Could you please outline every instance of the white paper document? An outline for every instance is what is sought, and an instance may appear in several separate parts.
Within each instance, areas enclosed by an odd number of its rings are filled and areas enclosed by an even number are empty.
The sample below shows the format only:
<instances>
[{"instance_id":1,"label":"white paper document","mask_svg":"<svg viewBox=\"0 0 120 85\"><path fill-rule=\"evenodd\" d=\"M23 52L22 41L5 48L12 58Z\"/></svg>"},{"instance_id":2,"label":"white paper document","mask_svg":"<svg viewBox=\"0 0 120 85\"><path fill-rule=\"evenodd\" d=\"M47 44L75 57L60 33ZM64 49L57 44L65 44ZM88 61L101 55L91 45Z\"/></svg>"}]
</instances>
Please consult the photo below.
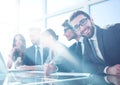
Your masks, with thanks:
<instances>
[{"instance_id":1,"label":"white paper document","mask_svg":"<svg viewBox=\"0 0 120 85\"><path fill-rule=\"evenodd\" d=\"M51 76L79 76L77 77L82 76L87 76L85 77L90 76L90 73L71 73L59 72L55 72L57 73L52 73Z\"/></svg>"}]
</instances>

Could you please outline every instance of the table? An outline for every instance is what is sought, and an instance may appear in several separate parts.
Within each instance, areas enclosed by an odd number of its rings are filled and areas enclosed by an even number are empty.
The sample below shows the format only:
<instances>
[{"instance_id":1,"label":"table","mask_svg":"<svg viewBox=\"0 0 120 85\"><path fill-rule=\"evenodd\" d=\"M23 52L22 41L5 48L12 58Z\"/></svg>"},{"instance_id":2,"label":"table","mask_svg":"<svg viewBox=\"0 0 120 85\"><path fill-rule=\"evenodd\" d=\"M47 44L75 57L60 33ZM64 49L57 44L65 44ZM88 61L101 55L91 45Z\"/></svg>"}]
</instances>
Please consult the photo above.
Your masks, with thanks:
<instances>
[{"instance_id":1,"label":"table","mask_svg":"<svg viewBox=\"0 0 120 85\"><path fill-rule=\"evenodd\" d=\"M0 85L120 85L120 76L104 75L90 74L86 73L88 74L84 73L60 73L62 72L58 73L59 72L52 74L50 75L52 76L46 77L44 76L44 72L42 71L24 71L22 72L12 72L5 74L0 75ZM110 82L106 82L105 78L109 78L107 79L111 80L112 83L114 83L114 84L108 83Z\"/></svg>"}]
</instances>

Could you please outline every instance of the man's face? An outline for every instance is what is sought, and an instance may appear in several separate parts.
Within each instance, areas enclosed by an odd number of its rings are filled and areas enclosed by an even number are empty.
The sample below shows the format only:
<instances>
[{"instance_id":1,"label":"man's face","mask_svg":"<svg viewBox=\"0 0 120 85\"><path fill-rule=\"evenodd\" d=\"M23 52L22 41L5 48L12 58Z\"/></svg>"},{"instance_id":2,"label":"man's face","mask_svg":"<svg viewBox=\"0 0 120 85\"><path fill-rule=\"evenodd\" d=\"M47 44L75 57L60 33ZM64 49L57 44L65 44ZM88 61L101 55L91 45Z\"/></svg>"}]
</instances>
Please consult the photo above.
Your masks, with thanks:
<instances>
[{"instance_id":1,"label":"man's face","mask_svg":"<svg viewBox=\"0 0 120 85\"><path fill-rule=\"evenodd\" d=\"M35 32L31 32L30 35L31 42L35 45L39 44L40 38L40 33Z\"/></svg>"},{"instance_id":2,"label":"man's face","mask_svg":"<svg viewBox=\"0 0 120 85\"><path fill-rule=\"evenodd\" d=\"M81 36L90 38L93 34L94 32L94 25L92 19L88 19L88 18L81 14L81 15L78 16L70 22L70 23L73 28L73 29L76 33L76 34Z\"/></svg>"},{"instance_id":3,"label":"man's face","mask_svg":"<svg viewBox=\"0 0 120 85\"><path fill-rule=\"evenodd\" d=\"M72 29L65 29L64 31L64 35L67 39L69 41L76 38L77 35L75 33Z\"/></svg>"}]
</instances>

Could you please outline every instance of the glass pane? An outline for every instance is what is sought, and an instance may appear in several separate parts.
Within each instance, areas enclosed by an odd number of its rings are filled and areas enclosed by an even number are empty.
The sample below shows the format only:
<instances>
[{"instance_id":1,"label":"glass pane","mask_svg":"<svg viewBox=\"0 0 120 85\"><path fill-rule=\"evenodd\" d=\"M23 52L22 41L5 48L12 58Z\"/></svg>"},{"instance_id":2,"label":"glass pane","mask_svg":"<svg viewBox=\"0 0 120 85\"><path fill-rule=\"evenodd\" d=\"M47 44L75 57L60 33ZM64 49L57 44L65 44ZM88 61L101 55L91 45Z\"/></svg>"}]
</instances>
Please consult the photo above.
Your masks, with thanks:
<instances>
[{"instance_id":1,"label":"glass pane","mask_svg":"<svg viewBox=\"0 0 120 85\"><path fill-rule=\"evenodd\" d=\"M56 12L67 9L73 8L80 5L81 4L86 2L87 1L89 0L47 0L47 13L50 14L54 12Z\"/></svg>"},{"instance_id":2,"label":"glass pane","mask_svg":"<svg viewBox=\"0 0 120 85\"><path fill-rule=\"evenodd\" d=\"M69 47L74 41L75 40L71 41L67 41L66 37L64 35L64 27L63 29L62 24L67 18L68 20L72 12L70 12L68 13L59 15L48 19L47 22L47 27L53 29L56 33L56 35L57 33L59 37L59 41L63 43L64 44Z\"/></svg>"},{"instance_id":3,"label":"glass pane","mask_svg":"<svg viewBox=\"0 0 120 85\"><path fill-rule=\"evenodd\" d=\"M43 16L43 8L42 10L43 6L42 0L20 0L19 13L19 17L20 23L25 23L33 20L42 18Z\"/></svg>"},{"instance_id":4,"label":"glass pane","mask_svg":"<svg viewBox=\"0 0 120 85\"><path fill-rule=\"evenodd\" d=\"M15 0L0 0L0 30L1 28L0 35L0 51L2 54L6 63L8 57L8 53L9 54L12 47L12 42L13 36L16 32L17 33L18 28L17 30L18 25L17 20L17 7L18 9L17 1Z\"/></svg>"},{"instance_id":5,"label":"glass pane","mask_svg":"<svg viewBox=\"0 0 120 85\"><path fill-rule=\"evenodd\" d=\"M101 3L95 4L90 6L90 11L92 12L90 12L92 17L94 18L95 23L102 27L103 27L109 24L119 23L120 21L120 11L117 10L120 10L120 4L119 6L120 0L108 0L106 1Z\"/></svg>"},{"instance_id":6,"label":"glass pane","mask_svg":"<svg viewBox=\"0 0 120 85\"><path fill-rule=\"evenodd\" d=\"M43 22L41 18L43 18L43 11L42 7L43 9L43 4L42 0L20 0L19 13L19 32L23 34L25 36L27 43L26 41L27 45L27 48L30 44L31 46L31 42L29 38L28 32L29 28L34 27L43 27L44 23L43 25Z\"/></svg>"}]
</instances>

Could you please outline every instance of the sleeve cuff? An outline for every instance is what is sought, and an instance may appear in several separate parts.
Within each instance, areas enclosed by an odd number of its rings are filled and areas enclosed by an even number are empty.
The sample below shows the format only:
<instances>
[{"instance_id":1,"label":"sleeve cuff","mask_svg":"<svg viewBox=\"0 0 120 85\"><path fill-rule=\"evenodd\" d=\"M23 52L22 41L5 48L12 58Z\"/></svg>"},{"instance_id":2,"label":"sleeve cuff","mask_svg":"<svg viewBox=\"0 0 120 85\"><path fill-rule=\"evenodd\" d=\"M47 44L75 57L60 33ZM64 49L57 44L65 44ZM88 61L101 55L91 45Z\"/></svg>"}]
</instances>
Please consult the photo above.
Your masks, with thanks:
<instances>
[{"instance_id":1,"label":"sleeve cuff","mask_svg":"<svg viewBox=\"0 0 120 85\"><path fill-rule=\"evenodd\" d=\"M104 69L104 73L107 74L107 70L109 67L110 66L106 66Z\"/></svg>"},{"instance_id":2,"label":"sleeve cuff","mask_svg":"<svg viewBox=\"0 0 120 85\"><path fill-rule=\"evenodd\" d=\"M108 80L106 75L104 78L106 82L110 84L110 82Z\"/></svg>"}]
</instances>

